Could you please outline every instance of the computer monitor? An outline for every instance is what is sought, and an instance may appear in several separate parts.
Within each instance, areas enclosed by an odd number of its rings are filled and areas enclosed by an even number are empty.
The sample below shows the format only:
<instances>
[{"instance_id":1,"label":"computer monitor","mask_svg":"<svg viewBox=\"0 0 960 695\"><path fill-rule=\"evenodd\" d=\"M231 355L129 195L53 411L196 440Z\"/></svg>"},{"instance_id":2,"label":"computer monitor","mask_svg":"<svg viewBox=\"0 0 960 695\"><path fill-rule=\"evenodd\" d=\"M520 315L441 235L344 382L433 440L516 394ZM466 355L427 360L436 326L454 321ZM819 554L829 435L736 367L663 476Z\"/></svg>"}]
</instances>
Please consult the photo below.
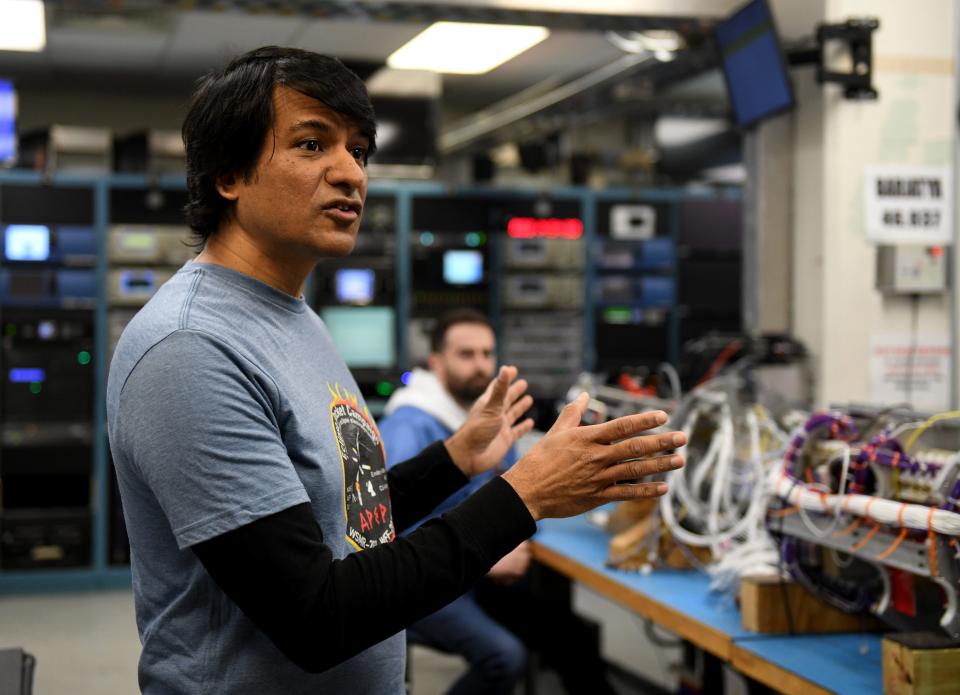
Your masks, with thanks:
<instances>
[{"instance_id":1,"label":"computer monitor","mask_svg":"<svg viewBox=\"0 0 960 695\"><path fill-rule=\"evenodd\" d=\"M343 268L335 271L335 294L338 301L345 304L366 305L373 301L375 292L375 273L372 269L364 268Z\"/></svg>"},{"instance_id":2,"label":"computer monitor","mask_svg":"<svg viewBox=\"0 0 960 695\"><path fill-rule=\"evenodd\" d=\"M326 307L321 310L321 315L334 342L347 365L353 368L390 368L396 365L396 345L395 312L392 307L376 306L367 307Z\"/></svg>"},{"instance_id":3,"label":"computer monitor","mask_svg":"<svg viewBox=\"0 0 960 695\"><path fill-rule=\"evenodd\" d=\"M9 261L47 261L50 256L50 232L49 227L42 225L30 225L13 224L5 226L4 235L4 258Z\"/></svg>"},{"instance_id":4,"label":"computer monitor","mask_svg":"<svg viewBox=\"0 0 960 695\"><path fill-rule=\"evenodd\" d=\"M794 105L794 97L781 46L770 9L766 0L752 0L728 18L717 24L714 33L721 57L721 64L735 121L739 126L748 126L770 116L790 108Z\"/></svg>"},{"instance_id":5,"label":"computer monitor","mask_svg":"<svg viewBox=\"0 0 960 695\"><path fill-rule=\"evenodd\" d=\"M12 81L0 79L0 167L13 165L17 157L17 136L16 132L17 98Z\"/></svg>"},{"instance_id":6,"label":"computer monitor","mask_svg":"<svg viewBox=\"0 0 960 695\"><path fill-rule=\"evenodd\" d=\"M470 285L482 283L483 278L483 256L480 251L472 250L450 250L443 253L443 279L447 284L456 285Z\"/></svg>"}]
</instances>

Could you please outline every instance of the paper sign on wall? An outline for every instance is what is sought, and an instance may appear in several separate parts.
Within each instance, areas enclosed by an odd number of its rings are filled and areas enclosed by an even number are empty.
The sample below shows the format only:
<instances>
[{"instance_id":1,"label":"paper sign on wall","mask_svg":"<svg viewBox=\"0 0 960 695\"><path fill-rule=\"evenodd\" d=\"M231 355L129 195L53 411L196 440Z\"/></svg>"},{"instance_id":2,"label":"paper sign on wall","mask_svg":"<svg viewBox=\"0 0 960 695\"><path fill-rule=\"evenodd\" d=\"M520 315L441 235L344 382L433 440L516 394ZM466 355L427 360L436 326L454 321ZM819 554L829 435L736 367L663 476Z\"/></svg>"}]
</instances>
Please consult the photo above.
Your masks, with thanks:
<instances>
[{"instance_id":1,"label":"paper sign on wall","mask_svg":"<svg viewBox=\"0 0 960 695\"><path fill-rule=\"evenodd\" d=\"M871 336L869 365L870 371L871 401L876 404L888 405L910 403L914 408L925 411L945 410L949 404L949 387L951 376L951 348L946 335L921 335L913 342L909 334L888 334Z\"/></svg>"},{"instance_id":2,"label":"paper sign on wall","mask_svg":"<svg viewBox=\"0 0 960 695\"><path fill-rule=\"evenodd\" d=\"M950 167L940 167L909 165L885 165L866 167L864 180L866 237L870 241L886 244L908 243L937 245L952 243L951 229L953 200L952 173Z\"/></svg>"}]
</instances>

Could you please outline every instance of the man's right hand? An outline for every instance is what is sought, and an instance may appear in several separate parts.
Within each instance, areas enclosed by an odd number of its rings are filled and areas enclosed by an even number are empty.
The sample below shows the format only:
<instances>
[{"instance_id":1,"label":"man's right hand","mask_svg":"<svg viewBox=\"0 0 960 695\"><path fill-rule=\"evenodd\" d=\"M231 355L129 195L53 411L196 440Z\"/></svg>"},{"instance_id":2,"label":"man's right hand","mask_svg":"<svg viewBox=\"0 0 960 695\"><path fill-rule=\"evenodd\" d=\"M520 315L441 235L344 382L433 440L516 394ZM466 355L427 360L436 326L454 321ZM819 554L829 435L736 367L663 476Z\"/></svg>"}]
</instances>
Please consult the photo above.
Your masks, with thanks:
<instances>
[{"instance_id":1,"label":"man's right hand","mask_svg":"<svg viewBox=\"0 0 960 695\"><path fill-rule=\"evenodd\" d=\"M502 476L515 489L535 520L573 516L608 502L661 496L668 487L664 482L616 484L620 481L632 480L676 469L683 465L683 458L676 454L662 455L667 451L681 447L686 443L685 434L678 432L636 436L642 432L661 426L667 421L667 416L662 410L626 416L597 425L579 426L590 397L583 392L578 398L566 406L551 429L533 448Z\"/></svg>"}]
</instances>

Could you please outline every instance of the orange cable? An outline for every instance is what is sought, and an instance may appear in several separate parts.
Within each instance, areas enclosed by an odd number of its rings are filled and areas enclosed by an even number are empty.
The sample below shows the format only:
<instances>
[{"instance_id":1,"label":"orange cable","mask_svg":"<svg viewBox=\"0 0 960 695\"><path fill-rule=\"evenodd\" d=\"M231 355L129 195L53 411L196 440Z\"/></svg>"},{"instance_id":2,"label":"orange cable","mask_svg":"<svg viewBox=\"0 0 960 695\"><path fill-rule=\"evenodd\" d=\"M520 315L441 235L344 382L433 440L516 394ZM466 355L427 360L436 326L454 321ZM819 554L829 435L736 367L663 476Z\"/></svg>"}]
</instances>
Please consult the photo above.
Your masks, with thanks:
<instances>
[{"instance_id":1,"label":"orange cable","mask_svg":"<svg viewBox=\"0 0 960 695\"><path fill-rule=\"evenodd\" d=\"M835 537L842 537L850 534L863 523L863 518L857 517L853 522L841 531L836 531L832 534L834 538Z\"/></svg>"},{"instance_id":2,"label":"orange cable","mask_svg":"<svg viewBox=\"0 0 960 695\"><path fill-rule=\"evenodd\" d=\"M901 530L898 536L888 548L883 552L875 557L876 560L881 561L885 559L894 552L905 537L906 537L908 529L904 527Z\"/></svg>"},{"instance_id":3,"label":"orange cable","mask_svg":"<svg viewBox=\"0 0 960 695\"><path fill-rule=\"evenodd\" d=\"M871 538L875 535L880 528L880 524L875 523L874 524L868 533L859 541L851 547L851 551L857 551L868 543Z\"/></svg>"},{"instance_id":4,"label":"orange cable","mask_svg":"<svg viewBox=\"0 0 960 695\"><path fill-rule=\"evenodd\" d=\"M935 508L931 505L929 508L927 522L928 530L929 552L929 557L930 573L932 577L938 574L937 569L936 546L936 540L935 533L932 527L932 516Z\"/></svg>"}]
</instances>

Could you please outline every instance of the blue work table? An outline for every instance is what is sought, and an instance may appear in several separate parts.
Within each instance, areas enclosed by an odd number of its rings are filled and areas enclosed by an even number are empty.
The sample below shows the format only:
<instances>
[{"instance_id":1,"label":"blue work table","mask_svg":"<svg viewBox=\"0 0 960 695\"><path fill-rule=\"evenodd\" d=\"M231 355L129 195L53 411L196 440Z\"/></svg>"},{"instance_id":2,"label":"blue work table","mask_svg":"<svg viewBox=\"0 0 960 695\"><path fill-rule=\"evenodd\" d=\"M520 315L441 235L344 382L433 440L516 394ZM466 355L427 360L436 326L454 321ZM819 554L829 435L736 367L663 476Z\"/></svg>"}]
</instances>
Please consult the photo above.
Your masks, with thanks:
<instances>
[{"instance_id":1,"label":"blue work table","mask_svg":"<svg viewBox=\"0 0 960 695\"><path fill-rule=\"evenodd\" d=\"M710 593L708 578L698 571L656 570L648 574L622 571L605 567L609 534L588 524L582 516L571 519L542 521L533 540L533 556L542 563L633 611L650 619L718 657L752 678L785 693L849 693L882 693L881 637L870 634L833 634L792 636L759 634L743 629L739 610L729 596Z\"/></svg>"}]
</instances>

